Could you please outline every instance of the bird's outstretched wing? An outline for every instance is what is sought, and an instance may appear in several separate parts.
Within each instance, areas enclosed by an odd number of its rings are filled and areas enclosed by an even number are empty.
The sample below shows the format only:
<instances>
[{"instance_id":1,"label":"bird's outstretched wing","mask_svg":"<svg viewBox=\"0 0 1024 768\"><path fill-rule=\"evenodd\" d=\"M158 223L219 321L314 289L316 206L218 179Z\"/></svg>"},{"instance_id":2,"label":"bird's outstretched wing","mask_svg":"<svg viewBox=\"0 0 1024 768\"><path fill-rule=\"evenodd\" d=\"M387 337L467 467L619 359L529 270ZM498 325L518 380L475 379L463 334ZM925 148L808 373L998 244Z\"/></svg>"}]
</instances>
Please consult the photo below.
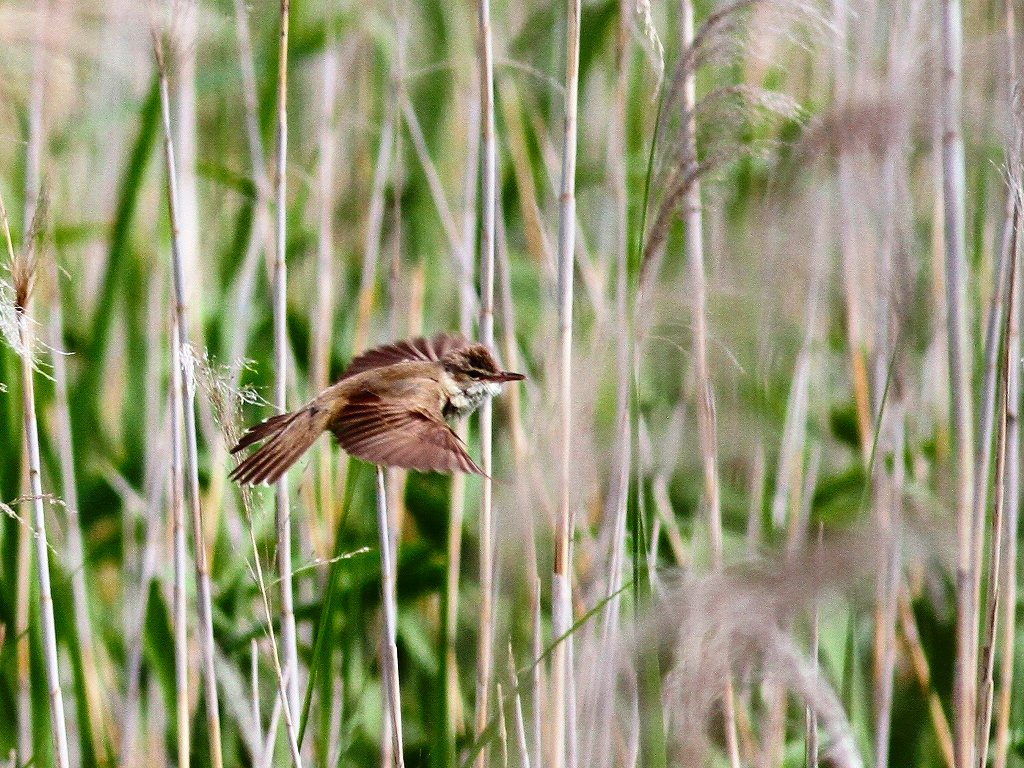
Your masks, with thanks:
<instances>
[{"instance_id":1,"label":"bird's outstretched wing","mask_svg":"<svg viewBox=\"0 0 1024 768\"><path fill-rule=\"evenodd\" d=\"M364 371L405 361L437 361L452 351L468 345L468 341L462 335L441 332L431 337L419 337L391 343L373 348L355 357L344 371L339 381Z\"/></svg>"},{"instance_id":2,"label":"bird's outstretched wing","mask_svg":"<svg viewBox=\"0 0 1024 768\"><path fill-rule=\"evenodd\" d=\"M445 422L438 407L436 413L425 407L410 407L405 403L384 398L373 392L361 391L346 403L340 416L332 420L331 429L343 449L353 456L374 464L443 473L458 471L480 475L484 473L467 453L464 443Z\"/></svg>"},{"instance_id":3,"label":"bird's outstretched wing","mask_svg":"<svg viewBox=\"0 0 1024 768\"><path fill-rule=\"evenodd\" d=\"M231 448L231 453L236 453L246 447L261 441L266 441L263 445L235 467L228 477L242 485L269 484L275 483L315 441L328 425L329 413L320 402L315 401L295 412L277 415L249 429L236 445Z\"/></svg>"}]
</instances>

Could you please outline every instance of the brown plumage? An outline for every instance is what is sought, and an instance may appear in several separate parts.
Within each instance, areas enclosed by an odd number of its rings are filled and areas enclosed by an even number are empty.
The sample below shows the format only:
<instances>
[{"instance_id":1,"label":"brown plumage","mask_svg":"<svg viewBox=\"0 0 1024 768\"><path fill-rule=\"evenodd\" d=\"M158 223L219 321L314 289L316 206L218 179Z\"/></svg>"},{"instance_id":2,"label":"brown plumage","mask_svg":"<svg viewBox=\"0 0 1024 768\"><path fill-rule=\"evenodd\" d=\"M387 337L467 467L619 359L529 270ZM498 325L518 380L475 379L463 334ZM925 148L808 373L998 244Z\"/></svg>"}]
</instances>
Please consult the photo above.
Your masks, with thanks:
<instances>
[{"instance_id":1,"label":"brown plumage","mask_svg":"<svg viewBox=\"0 0 1024 768\"><path fill-rule=\"evenodd\" d=\"M276 482L326 430L332 433L346 452L371 463L423 471L483 473L467 452L464 444L448 423L469 414L486 399L497 394L504 382L524 379L523 375L501 371L488 349L482 345L469 343L460 335L440 333L430 338L404 340L372 349L355 358L338 381L298 411L276 415L250 428L231 450L233 454L259 442L264 444L239 464L229 477L243 485Z\"/></svg>"}]
</instances>

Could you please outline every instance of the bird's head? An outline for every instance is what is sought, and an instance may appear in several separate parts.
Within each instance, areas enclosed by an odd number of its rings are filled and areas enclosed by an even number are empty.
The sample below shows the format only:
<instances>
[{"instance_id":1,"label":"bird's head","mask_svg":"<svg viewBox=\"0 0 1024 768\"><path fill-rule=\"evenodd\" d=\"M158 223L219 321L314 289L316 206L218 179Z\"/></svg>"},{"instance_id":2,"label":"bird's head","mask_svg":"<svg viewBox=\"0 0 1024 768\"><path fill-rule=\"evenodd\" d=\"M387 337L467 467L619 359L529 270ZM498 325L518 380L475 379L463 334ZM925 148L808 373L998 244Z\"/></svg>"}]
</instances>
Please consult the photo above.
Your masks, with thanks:
<instances>
[{"instance_id":1,"label":"bird's head","mask_svg":"<svg viewBox=\"0 0 1024 768\"><path fill-rule=\"evenodd\" d=\"M494 384L499 385L506 382L525 380L525 375L501 370L490 351L484 344L473 344L451 351L440 360L444 368L461 387L467 388L475 384Z\"/></svg>"}]
</instances>

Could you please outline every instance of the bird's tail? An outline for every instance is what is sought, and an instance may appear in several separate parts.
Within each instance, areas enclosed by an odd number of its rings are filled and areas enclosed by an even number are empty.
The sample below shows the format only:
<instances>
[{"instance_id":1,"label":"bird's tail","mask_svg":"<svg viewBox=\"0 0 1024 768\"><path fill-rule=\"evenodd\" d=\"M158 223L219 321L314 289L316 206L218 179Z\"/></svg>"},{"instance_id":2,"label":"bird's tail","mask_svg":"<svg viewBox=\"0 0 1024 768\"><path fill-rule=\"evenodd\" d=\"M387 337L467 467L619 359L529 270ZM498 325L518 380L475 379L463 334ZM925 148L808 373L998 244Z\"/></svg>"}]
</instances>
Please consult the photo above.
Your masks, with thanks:
<instances>
[{"instance_id":1,"label":"bird's tail","mask_svg":"<svg viewBox=\"0 0 1024 768\"><path fill-rule=\"evenodd\" d=\"M274 416L250 428L231 450L232 454L261 441L266 441L261 447L236 466L228 477L242 485L269 484L275 483L301 456L311 446L326 427L329 419L329 412L314 402L297 411Z\"/></svg>"}]
</instances>

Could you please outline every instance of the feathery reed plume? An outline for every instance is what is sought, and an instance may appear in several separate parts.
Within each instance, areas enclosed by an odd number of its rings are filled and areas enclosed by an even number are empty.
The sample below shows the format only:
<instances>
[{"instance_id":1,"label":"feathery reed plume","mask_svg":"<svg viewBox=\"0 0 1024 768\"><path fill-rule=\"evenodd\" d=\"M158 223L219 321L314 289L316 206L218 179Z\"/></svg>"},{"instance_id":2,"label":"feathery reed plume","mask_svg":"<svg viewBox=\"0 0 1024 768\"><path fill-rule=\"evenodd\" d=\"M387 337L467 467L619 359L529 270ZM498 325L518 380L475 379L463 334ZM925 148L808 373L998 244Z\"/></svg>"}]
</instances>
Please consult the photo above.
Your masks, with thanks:
<instances>
[{"instance_id":1,"label":"feathery reed plume","mask_svg":"<svg viewBox=\"0 0 1024 768\"><path fill-rule=\"evenodd\" d=\"M288 359L286 271L286 219L287 145L288 141L287 122L288 47L290 0L280 0L276 125L277 138L275 172L275 251L273 277L273 322L274 334L275 406L280 413L287 413L287 365ZM291 527L287 475L283 475L275 485L275 510L277 541L277 559L280 587L281 641L283 652L283 675L287 685L286 707L293 722L297 722L299 711L299 673L292 578Z\"/></svg>"},{"instance_id":2,"label":"feathery reed plume","mask_svg":"<svg viewBox=\"0 0 1024 768\"><path fill-rule=\"evenodd\" d=\"M32 523L38 585L43 656L56 768L69 768L70 764L62 689L58 664L56 632L49 566L49 547L46 535L41 476L41 466L34 386L35 364L33 358L34 341L32 323L29 313L29 304L36 277L39 238L46 213L45 197L41 195L20 251L15 255L5 204L0 198L0 217L9 260L13 291L13 307L0 306L0 314L7 316L13 310L17 329L17 344L12 347L21 359L21 374L23 418L32 514ZM0 295L0 301L6 303L9 298L4 290ZM27 543L22 536L21 545Z\"/></svg>"},{"instance_id":3,"label":"feathery reed plume","mask_svg":"<svg viewBox=\"0 0 1024 768\"><path fill-rule=\"evenodd\" d=\"M477 0L477 51L480 83L479 87L481 126L481 205L480 286L479 340L490 349L494 347L494 285L497 191L497 152L494 95L494 68L490 8L490 0ZM488 723L490 690L494 664L494 602L496 597L494 583L495 540L493 526L492 452L493 444L493 405L488 398L481 407L479 416L482 470L479 530L479 578L481 594L479 615L475 711L475 734L479 739ZM487 750L485 746L475 760L476 768L483 768L487 763Z\"/></svg>"},{"instance_id":4,"label":"feathery reed plume","mask_svg":"<svg viewBox=\"0 0 1024 768\"><path fill-rule=\"evenodd\" d=\"M574 518L570 504L571 464L571 393L573 274L576 227L576 203L575 192L581 1L567 0L565 97L561 176L559 202L557 270L558 343L559 473L559 502L555 528L555 544L552 580L552 636L559 639L568 632L572 623L572 602L571 543ZM566 763L566 733L567 709L572 703L567 694L573 687L570 677L571 638L556 645L551 662L552 681L551 712L553 722L549 763L554 768L562 768Z\"/></svg>"},{"instance_id":5,"label":"feathery reed plume","mask_svg":"<svg viewBox=\"0 0 1024 768\"><path fill-rule=\"evenodd\" d=\"M178 348L177 360L171 360L180 367L181 391L179 402L184 430L185 477L193 537L193 563L195 571L197 595L197 613L203 669L204 690L211 759L214 768L221 768L223 764L219 703L215 668L211 586L199 484L198 451L195 417L195 384L192 353L189 341L184 272L178 226L179 220L177 178L174 147L171 128L167 69L160 32L155 25L150 29L158 76L163 135L164 160L166 165L166 185L171 235L171 253L173 284L173 323L177 336L171 340Z\"/></svg>"},{"instance_id":6,"label":"feathery reed plume","mask_svg":"<svg viewBox=\"0 0 1024 768\"><path fill-rule=\"evenodd\" d=\"M656 651L663 654L667 660L665 695L675 758L686 764L700 764L707 750L711 718L722 704L723 691L718 682L730 675L772 679L802 698L818 717L831 742L824 745L826 758L834 765L862 766L848 721L826 677L813 658L799 652L785 629L796 615L826 594L847 593L881 562L877 530L866 530L836 537L787 556L784 561L752 563L668 582L664 597L658 600L642 624L640 634L626 646L635 659Z\"/></svg>"}]
</instances>

